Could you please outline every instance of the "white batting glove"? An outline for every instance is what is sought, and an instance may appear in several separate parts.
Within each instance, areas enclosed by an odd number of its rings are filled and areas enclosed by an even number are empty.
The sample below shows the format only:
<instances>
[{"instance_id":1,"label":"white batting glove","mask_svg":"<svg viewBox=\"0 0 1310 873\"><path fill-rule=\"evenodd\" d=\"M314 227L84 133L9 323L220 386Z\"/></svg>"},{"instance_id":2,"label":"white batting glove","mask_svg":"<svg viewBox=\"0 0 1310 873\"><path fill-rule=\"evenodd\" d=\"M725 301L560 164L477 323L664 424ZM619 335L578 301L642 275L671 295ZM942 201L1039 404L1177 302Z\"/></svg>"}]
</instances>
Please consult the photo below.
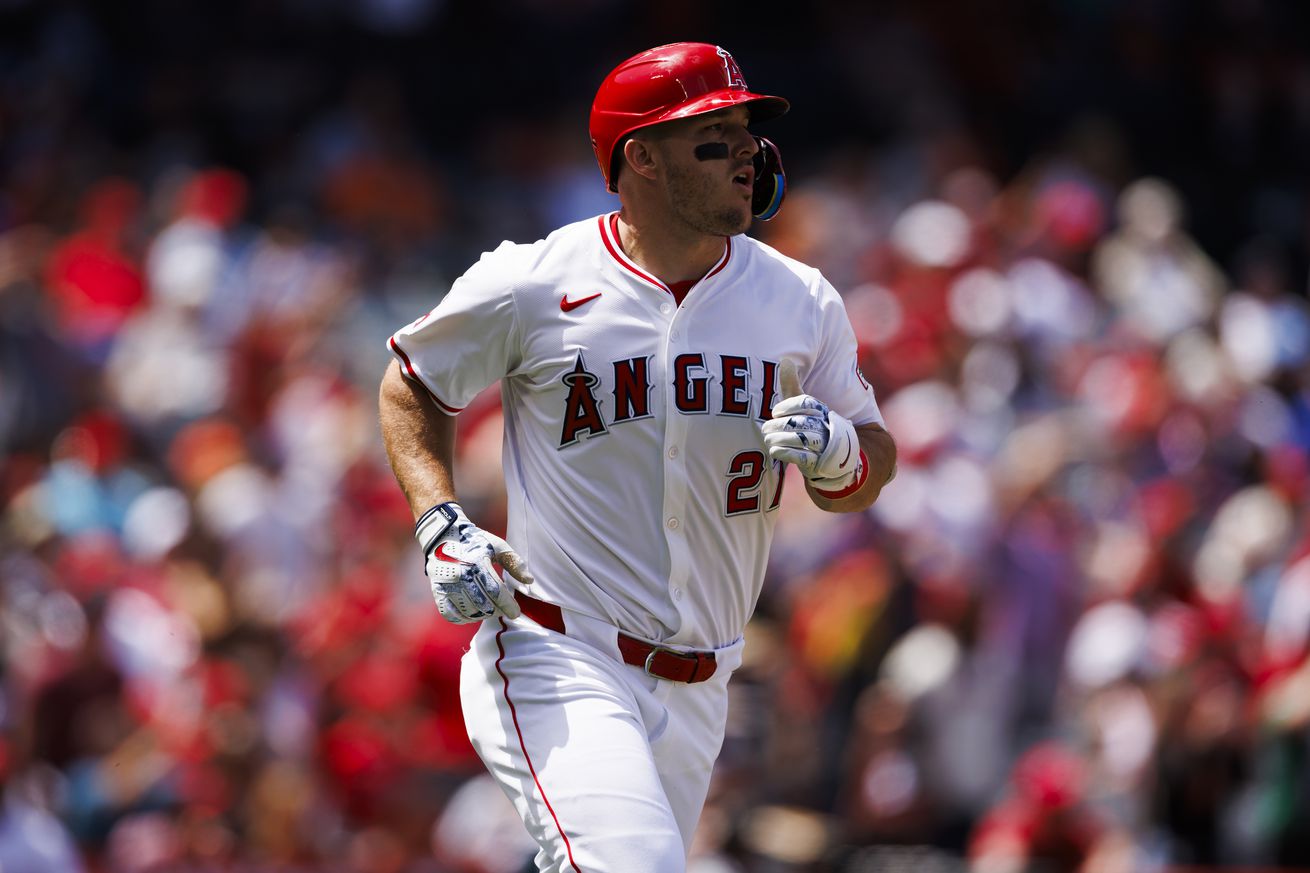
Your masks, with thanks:
<instances>
[{"instance_id":1,"label":"white batting glove","mask_svg":"<svg viewBox=\"0 0 1310 873\"><path fill-rule=\"evenodd\" d=\"M430 508L417 522L415 535L426 556L426 569L435 602L442 617L455 624L471 623L498 614L515 619L522 613L515 600L512 584L497 573L492 565L494 560L519 583L526 585L534 582L525 562L504 539L482 530L471 522L457 503L447 502Z\"/></svg>"},{"instance_id":2,"label":"white batting glove","mask_svg":"<svg viewBox=\"0 0 1310 873\"><path fill-rule=\"evenodd\" d=\"M854 424L811 395L801 394L783 400L773 408L773 418L762 426L767 452L772 459L794 464L808 481L821 491L841 491L855 482L860 472L860 449Z\"/></svg>"},{"instance_id":3,"label":"white batting glove","mask_svg":"<svg viewBox=\"0 0 1310 873\"><path fill-rule=\"evenodd\" d=\"M860 448L854 425L840 414L831 411L827 405L802 391L796 364L790 359L783 359L779 366L779 386L784 399L772 409L772 420L762 426L767 451L772 459L795 465L806 479L821 491L842 491L857 481L861 472Z\"/></svg>"}]
</instances>

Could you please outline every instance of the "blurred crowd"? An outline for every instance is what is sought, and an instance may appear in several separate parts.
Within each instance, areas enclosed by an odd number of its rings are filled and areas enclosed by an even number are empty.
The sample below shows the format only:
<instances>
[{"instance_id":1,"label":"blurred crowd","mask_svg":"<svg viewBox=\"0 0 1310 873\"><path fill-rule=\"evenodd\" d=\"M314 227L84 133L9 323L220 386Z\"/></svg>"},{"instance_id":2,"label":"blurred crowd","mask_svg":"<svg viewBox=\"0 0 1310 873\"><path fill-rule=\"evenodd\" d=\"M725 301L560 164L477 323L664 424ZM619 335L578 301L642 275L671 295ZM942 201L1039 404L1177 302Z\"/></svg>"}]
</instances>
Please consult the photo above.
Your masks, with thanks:
<instances>
[{"instance_id":1,"label":"blurred crowd","mask_svg":"<svg viewBox=\"0 0 1310 873\"><path fill-rule=\"evenodd\" d=\"M733 40L714 11L677 3L638 15L616 0L554 5L517 0L505 44L537 58L529 29L576 46L607 25L609 54L581 54L572 78L542 69L518 114L403 76L414 65L470 63L460 30L494 13L452 0L205 5L189 20L164 1L134 3L139 28L75 2L0 6L0 871L141 873L176 870L398 873L520 873L533 851L465 739L456 690L459 657L472 630L442 623L431 604L407 509L380 450L375 398L390 332L428 309L480 250L612 208L584 138L585 106L602 71L639 47L707 32L734 50L754 85L791 96L797 110L776 126L793 184L780 217L752 231L787 254L820 267L846 298L867 375L901 449L900 474L868 514L830 516L787 488L766 585L732 692L730 728L694 851L695 873L857 873L876 870L1141 871L1228 866L1310 868L1310 310L1306 295L1306 184L1286 157L1310 141L1310 56L1282 45L1276 3L1220 2L1193 20L1172 3L1057 3L1018 27L1025 4L997 5L1019 33L978 31L969 3L820 4L794 35L812 65L789 65L765 20ZM459 490L471 518L503 532L499 394L490 390L459 417ZM1078 76L1074 59L1101 40L1118 47L1113 74ZM1178 54L1205 61L1200 83L1180 79ZM476 74L494 86L512 73L484 57ZM1083 111L1101 91L1124 111ZM843 86L808 90L824 72Z\"/></svg>"}]
</instances>

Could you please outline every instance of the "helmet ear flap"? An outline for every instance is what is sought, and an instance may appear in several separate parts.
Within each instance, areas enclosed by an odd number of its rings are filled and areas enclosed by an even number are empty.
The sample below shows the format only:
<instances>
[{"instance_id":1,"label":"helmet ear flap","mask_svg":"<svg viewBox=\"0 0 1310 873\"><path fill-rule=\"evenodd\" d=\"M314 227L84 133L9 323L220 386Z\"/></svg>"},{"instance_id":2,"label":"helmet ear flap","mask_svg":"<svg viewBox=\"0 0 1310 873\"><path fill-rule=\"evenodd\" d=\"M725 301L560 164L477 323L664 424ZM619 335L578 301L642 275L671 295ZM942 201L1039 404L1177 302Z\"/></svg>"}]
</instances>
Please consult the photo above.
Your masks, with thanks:
<instances>
[{"instance_id":1,"label":"helmet ear flap","mask_svg":"<svg viewBox=\"0 0 1310 873\"><path fill-rule=\"evenodd\" d=\"M780 210L786 191L786 177L777 147L767 138L754 136L758 149L753 159L755 175L751 206L754 217L763 221L771 220Z\"/></svg>"}]
</instances>

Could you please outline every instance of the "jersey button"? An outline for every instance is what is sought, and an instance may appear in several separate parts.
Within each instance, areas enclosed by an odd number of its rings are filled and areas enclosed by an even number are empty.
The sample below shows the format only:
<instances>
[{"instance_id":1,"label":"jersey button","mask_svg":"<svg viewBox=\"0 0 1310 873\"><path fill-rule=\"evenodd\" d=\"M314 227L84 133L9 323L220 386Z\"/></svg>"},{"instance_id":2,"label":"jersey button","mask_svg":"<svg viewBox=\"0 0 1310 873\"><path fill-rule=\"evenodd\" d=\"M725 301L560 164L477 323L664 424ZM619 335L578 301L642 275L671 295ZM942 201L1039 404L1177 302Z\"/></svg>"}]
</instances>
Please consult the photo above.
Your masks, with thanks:
<instances>
[{"instance_id":1,"label":"jersey button","mask_svg":"<svg viewBox=\"0 0 1310 873\"><path fill-rule=\"evenodd\" d=\"M668 451L668 457L671 459L676 459L679 454L679 448L676 446L672 446Z\"/></svg>"},{"instance_id":2,"label":"jersey button","mask_svg":"<svg viewBox=\"0 0 1310 873\"><path fill-rule=\"evenodd\" d=\"M659 308L661 313L668 314L672 312L672 305L668 303L662 303Z\"/></svg>"},{"instance_id":3,"label":"jersey button","mask_svg":"<svg viewBox=\"0 0 1310 873\"><path fill-rule=\"evenodd\" d=\"M680 523L678 517L670 517L667 521L667 527L671 530L678 530Z\"/></svg>"},{"instance_id":4,"label":"jersey button","mask_svg":"<svg viewBox=\"0 0 1310 873\"><path fill-rule=\"evenodd\" d=\"M673 330L671 333L671 338L674 340L679 340L681 336L681 332L678 330Z\"/></svg>"},{"instance_id":5,"label":"jersey button","mask_svg":"<svg viewBox=\"0 0 1310 873\"><path fill-rule=\"evenodd\" d=\"M676 587L673 591L673 595L675 600L681 600L683 595L682 589Z\"/></svg>"}]
</instances>

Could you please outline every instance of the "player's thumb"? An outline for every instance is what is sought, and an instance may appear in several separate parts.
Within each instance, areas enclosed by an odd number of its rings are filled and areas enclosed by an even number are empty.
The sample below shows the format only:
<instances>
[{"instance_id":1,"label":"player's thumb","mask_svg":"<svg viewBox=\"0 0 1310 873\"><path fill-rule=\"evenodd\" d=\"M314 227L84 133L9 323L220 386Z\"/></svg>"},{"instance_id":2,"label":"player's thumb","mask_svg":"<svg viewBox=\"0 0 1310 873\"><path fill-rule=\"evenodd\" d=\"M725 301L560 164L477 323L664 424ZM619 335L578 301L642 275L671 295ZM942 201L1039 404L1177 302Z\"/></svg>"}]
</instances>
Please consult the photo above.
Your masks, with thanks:
<instances>
[{"instance_id":1,"label":"player's thumb","mask_svg":"<svg viewBox=\"0 0 1310 873\"><path fill-rule=\"evenodd\" d=\"M779 380L782 399L798 396L802 393L797 366L794 360L785 357L779 364Z\"/></svg>"},{"instance_id":2,"label":"player's thumb","mask_svg":"<svg viewBox=\"0 0 1310 873\"><path fill-rule=\"evenodd\" d=\"M523 558L503 539L494 535L488 534L487 536L493 547L496 562L508 573L519 582L526 585L532 584L535 580L528 566L527 561Z\"/></svg>"}]
</instances>

